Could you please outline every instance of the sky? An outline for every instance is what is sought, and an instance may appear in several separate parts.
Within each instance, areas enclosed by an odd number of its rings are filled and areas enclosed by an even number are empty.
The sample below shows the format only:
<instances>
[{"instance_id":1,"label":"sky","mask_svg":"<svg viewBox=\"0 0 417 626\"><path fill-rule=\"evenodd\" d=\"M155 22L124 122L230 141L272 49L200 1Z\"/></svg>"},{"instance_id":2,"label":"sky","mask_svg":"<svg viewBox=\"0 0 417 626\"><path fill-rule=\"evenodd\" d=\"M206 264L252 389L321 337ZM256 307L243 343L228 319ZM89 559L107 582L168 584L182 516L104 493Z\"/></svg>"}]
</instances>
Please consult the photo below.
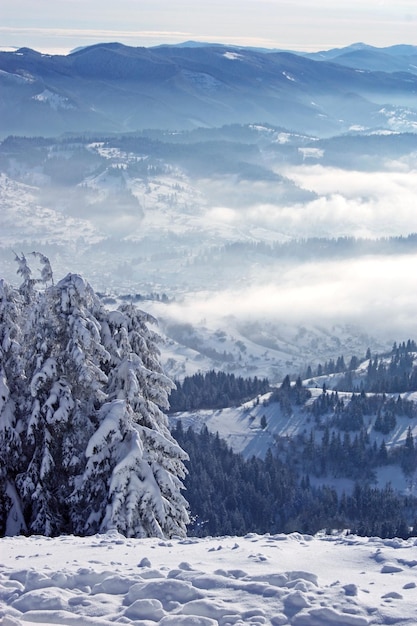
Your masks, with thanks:
<instances>
[{"instance_id":1,"label":"sky","mask_svg":"<svg viewBox=\"0 0 417 626\"><path fill-rule=\"evenodd\" d=\"M417 45L417 3L413 0L352 0L336 3L332 0L213 0L118 0L35 0L3 0L0 4L0 48L29 47L44 52L65 54L77 47L108 41L115 41L134 46L149 46L195 40L228 44L294 50L314 51L345 46L360 41L380 48L401 43Z\"/></svg>"}]
</instances>

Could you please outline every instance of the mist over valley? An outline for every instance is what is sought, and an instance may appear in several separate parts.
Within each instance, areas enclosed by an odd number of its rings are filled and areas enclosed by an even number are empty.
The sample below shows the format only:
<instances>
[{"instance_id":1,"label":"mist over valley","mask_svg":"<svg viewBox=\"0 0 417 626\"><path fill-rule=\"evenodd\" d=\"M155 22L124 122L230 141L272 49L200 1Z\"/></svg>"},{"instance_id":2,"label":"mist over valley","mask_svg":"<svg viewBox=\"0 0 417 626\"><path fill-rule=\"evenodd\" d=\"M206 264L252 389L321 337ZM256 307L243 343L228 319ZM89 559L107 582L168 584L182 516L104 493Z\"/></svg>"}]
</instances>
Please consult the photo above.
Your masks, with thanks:
<instances>
[{"instance_id":1,"label":"mist over valley","mask_svg":"<svg viewBox=\"0 0 417 626\"><path fill-rule=\"evenodd\" d=\"M415 336L417 227L415 207L417 149L413 47L378 49L359 45L314 56L216 46L141 48L105 44L87 48L64 57L43 55L27 49L0 55L4 138L0 144L1 256L4 277L15 283L14 252L40 250L49 256L58 277L70 269L82 273L106 298L135 297L157 316L169 339L165 357L172 373L181 375L210 367L267 374L278 382L287 371L294 373L337 352L362 353L368 348L385 349L395 340ZM146 103L136 95L153 92ZM158 100L171 110L162 114ZM99 96L100 110L90 99Z\"/></svg>"},{"instance_id":2,"label":"mist over valley","mask_svg":"<svg viewBox=\"0 0 417 626\"><path fill-rule=\"evenodd\" d=\"M410 0L394 3L352 0L347 4L256 1L209 3L129 2L6 2L0 27L0 499L0 622L6 626L37 623L226 626L232 624L311 626L334 624L361 626L417 623L415 600L417 549L417 52L415 34L416 8ZM364 37L375 45L345 42Z\"/></svg>"}]
</instances>

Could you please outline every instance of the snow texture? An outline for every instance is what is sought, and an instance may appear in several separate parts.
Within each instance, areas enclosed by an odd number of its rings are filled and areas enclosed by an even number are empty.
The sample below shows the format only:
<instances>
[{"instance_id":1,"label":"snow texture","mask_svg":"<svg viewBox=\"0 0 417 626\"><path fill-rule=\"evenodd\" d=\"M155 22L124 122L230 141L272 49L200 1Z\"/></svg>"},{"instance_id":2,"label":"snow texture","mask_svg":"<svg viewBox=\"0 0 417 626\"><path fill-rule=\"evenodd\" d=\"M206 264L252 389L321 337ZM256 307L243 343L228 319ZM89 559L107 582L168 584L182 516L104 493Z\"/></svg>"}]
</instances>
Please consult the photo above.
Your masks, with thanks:
<instances>
[{"instance_id":1,"label":"snow texture","mask_svg":"<svg viewBox=\"0 0 417 626\"><path fill-rule=\"evenodd\" d=\"M261 626L363 626L397 624L401 626L417 624L415 592L417 585L417 540L366 538L343 534L308 536L299 534L191 539L128 539L114 531L85 538L62 536L53 539L39 536L0 539L0 622L2 626L28 626L34 623L43 625L102 626L119 623L141 626Z\"/></svg>"},{"instance_id":2,"label":"snow texture","mask_svg":"<svg viewBox=\"0 0 417 626\"><path fill-rule=\"evenodd\" d=\"M157 344L161 338L147 325L155 323L154 318L130 305L122 305L116 313L107 311L89 284L79 275L69 274L54 286L49 259L40 253L31 253L40 265L40 278L35 278L25 256L15 256L23 283L18 291L0 281L0 454L3 463L0 467L0 528L2 533L19 534L22 530L49 536L65 533L90 534L115 529L130 537L161 537L184 536L188 520L187 505L181 492L185 469L183 462L187 457L170 435L167 418L160 410L168 407L168 392L174 384L162 373Z\"/></svg>"}]
</instances>

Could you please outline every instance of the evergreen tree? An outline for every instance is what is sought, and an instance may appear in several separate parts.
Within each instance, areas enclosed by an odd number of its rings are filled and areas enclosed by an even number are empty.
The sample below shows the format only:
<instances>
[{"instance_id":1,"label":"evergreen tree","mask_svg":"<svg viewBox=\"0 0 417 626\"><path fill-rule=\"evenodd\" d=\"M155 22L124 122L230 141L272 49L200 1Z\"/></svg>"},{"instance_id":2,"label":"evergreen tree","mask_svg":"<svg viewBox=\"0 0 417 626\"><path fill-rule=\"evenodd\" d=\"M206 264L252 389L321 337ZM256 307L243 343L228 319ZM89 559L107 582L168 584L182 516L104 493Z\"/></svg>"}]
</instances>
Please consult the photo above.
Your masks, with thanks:
<instances>
[{"instance_id":1,"label":"evergreen tree","mask_svg":"<svg viewBox=\"0 0 417 626\"><path fill-rule=\"evenodd\" d=\"M100 342L100 325L95 316L101 311L101 306L91 287L79 276L70 274L55 286L50 287L32 298L22 344L26 351L27 358L26 375L30 383L31 398L27 402L28 419L26 423L25 442L28 461L26 469L19 476L19 488L25 510L30 520L30 530L41 534L52 535L73 529L76 513L71 506L71 495L74 489L77 475L83 470L85 446L92 431L95 407L106 397L103 387L108 380L101 366L107 355Z\"/></svg>"},{"instance_id":2,"label":"evergreen tree","mask_svg":"<svg viewBox=\"0 0 417 626\"><path fill-rule=\"evenodd\" d=\"M412 473L417 467L417 453L415 448L414 439L410 425L407 430L406 440L403 446L402 445L401 464L402 468L405 473L408 474Z\"/></svg>"},{"instance_id":3,"label":"evergreen tree","mask_svg":"<svg viewBox=\"0 0 417 626\"><path fill-rule=\"evenodd\" d=\"M90 286L78 275L70 274L54 286L48 258L36 254L41 264L40 278L34 279L26 258L17 257L23 282L18 292L1 283L0 320L1 355L0 388L0 453L6 462L0 474L1 496L8 509L6 520L0 521L9 535L22 529L52 536L66 531L87 534L114 528L129 536L163 536L184 535L187 521L187 505L181 493L186 455L171 436L163 409L168 409L167 397L172 384L162 373L157 345L159 337L149 327L155 320L130 305L124 305L117 311L107 311ZM21 508L21 523L11 524L10 517L17 518Z\"/></svg>"},{"instance_id":4,"label":"evergreen tree","mask_svg":"<svg viewBox=\"0 0 417 626\"><path fill-rule=\"evenodd\" d=\"M157 335L148 329L147 324L156 320L130 305L122 305L119 310L109 315L104 326L106 341L112 365L108 378L108 401L102 408L99 415L99 427L90 440L87 451L88 461L83 480L94 492L99 489L97 478L101 478L103 493L109 488L107 507L101 513L87 504L91 508L89 524L93 521L103 530L110 527L116 527L128 536L160 536L184 533L188 518L185 512L186 502L180 494L181 480L185 475L182 462L186 457L174 440L169 431L166 417L159 407L168 408L168 393L173 385L163 374L158 360ZM113 466L110 483L106 483L108 465ZM103 507L103 497L97 497L96 501L99 507Z\"/></svg>"},{"instance_id":5,"label":"evergreen tree","mask_svg":"<svg viewBox=\"0 0 417 626\"><path fill-rule=\"evenodd\" d=\"M16 399L20 397L25 385L24 378L24 373L20 356L20 342L21 336L19 322L21 316L22 300L19 292L0 279L0 453L1 457L0 470L0 497L1 501L0 534L25 531L26 527L21 510L20 502L16 492L15 478L17 474L22 453L22 448L20 435L21 423ZM17 398L10 392L13 387L18 391Z\"/></svg>"}]
</instances>

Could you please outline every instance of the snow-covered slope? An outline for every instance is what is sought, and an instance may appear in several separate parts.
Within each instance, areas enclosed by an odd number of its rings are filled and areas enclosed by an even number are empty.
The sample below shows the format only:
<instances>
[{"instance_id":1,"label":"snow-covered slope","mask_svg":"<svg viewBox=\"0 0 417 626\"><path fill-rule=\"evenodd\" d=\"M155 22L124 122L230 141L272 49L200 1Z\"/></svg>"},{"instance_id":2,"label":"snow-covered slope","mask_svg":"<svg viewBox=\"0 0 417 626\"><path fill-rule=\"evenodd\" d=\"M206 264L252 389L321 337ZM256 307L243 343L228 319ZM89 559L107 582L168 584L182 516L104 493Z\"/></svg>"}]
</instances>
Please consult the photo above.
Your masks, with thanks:
<instances>
[{"instance_id":1,"label":"snow-covered slope","mask_svg":"<svg viewBox=\"0 0 417 626\"><path fill-rule=\"evenodd\" d=\"M14 246L18 242L36 240L41 246L51 242L59 241L62 246L75 247L79 241L92 244L103 238L96 230L89 220L71 217L63 214L54 207L42 205L38 200L39 188L32 185L24 184L7 176L0 172L1 238L1 247Z\"/></svg>"},{"instance_id":2,"label":"snow-covered slope","mask_svg":"<svg viewBox=\"0 0 417 626\"><path fill-rule=\"evenodd\" d=\"M314 387L310 389L312 397L303 405L293 407L290 415L282 410L278 402L270 402L271 393L257 398L240 406L214 410L201 410L190 412L176 413L170 417L173 423L180 419L185 428L191 426L199 430L205 425L213 433L217 432L230 446L235 451L241 453L248 459L253 455L264 457L268 449L273 446L277 438L290 438L303 433L309 433L313 426L313 416L308 409L317 397L324 393L320 387ZM404 443L409 425L412 429L412 433L417 437L417 421L406 417L398 417L395 431L388 435L374 432L371 427L373 423L370 416L368 422L368 431L379 446L384 438L387 447ZM417 402L417 392L401 394L404 399ZM349 392L338 392L339 398L347 402L353 395ZM267 424L266 428L261 428L261 418L265 416ZM399 394L394 394L396 399Z\"/></svg>"},{"instance_id":3,"label":"snow-covered slope","mask_svg":"<svg viewBox=\"0 0 417 626\"><path fill-rule=\"evenodd\" d=\"M278 383L286 373L300 373L311 365L342 355L363 354L368 347L379 353L400 338L413 337L417 329L415 321L416 300L414 278L409 270L416 258L416 239L389 242L375 250L371 242L378 237L402 236L417 231L414 207L416 155L413 134L379 136L358 134L323 140L264 124L235 125L179 133L159 131L103 139L99 137L54 139L11 137L0 146L0 248L1 276L15 284L14 252L38 250L49 256L57 278L70 271L84 274L96 289L111 298L126 294L167 294L171 303L146 300L139 305L157 315L168 341L163 357L169 374L178 377L209 369L223 369L243 375L263 375ZM355 237L368 238L354 245ZM393 301L402 305L393 309Z\"/></svg>"},{"instance_id":4,"label":"snow-covered slope","mask_svg":"<svg viewBox=\"0 0 417 626\"><path fill-rule=\"evenodd\" d=\"M260 315L256 322L244 323L239 317L231 316L197 319L189 323L181 322L179 316L182 308L153 302L146 302L142 305L153 313L159 321L160 330L165 338L165 343L160 347L165 369L170 376L180 380L200 371L221 370L245 377L267 377L271 383L280 383L287 373L293 374L304 373L308 365L323 363L341 351L347 354L363 354L370 345L375 352L385 349L388 343L364 332L360 327L348 324L331 325L327 328L315 325L301 325L280 320L273 322L268 317ZM192 299L185 310L192 307Z\"/></svg>"},{"instance_id":5,"label":"snow-covered slope","mask_svg":"<svg viewBox=\"0 0 417 626\"><path fill-rule=\"evenodd\" d=\"M417 542L414 537L408 540L369 538L341 535L315 537L297 534L173 540L169 541L128 539L111 531L107 534L86 538L64 536L56 538L20 537L0 539L0 615L2 626L28 626L33 623L57 626L109 626L117 622L136 626L262 626L357 626L386 625L411 626L417 623L416 593L417 583Z\"/></svg>"}]
</instances>

